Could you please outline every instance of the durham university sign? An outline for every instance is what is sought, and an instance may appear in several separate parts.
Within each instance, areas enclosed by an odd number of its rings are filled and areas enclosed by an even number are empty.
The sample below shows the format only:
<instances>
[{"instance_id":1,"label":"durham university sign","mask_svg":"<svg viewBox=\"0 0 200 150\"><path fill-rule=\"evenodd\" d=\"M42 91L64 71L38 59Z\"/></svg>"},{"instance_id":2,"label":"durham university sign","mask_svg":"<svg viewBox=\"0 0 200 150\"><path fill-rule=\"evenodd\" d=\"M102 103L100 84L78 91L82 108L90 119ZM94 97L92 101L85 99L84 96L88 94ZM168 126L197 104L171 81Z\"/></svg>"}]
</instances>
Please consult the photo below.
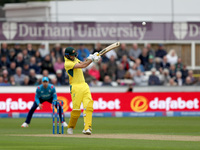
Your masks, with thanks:
<instances>
[{"instance_id":1,"label":"durham university sign","mask_svg":"<svg viewBox=\"0 0 200 150\"><path fill-rule=\"evenodd\" d=\"M61 22L57 23L51 22L0 22L0 40L54 40L77 41L116 41L121 40L119 41L123 41L139 40L137 41L146 40L164 40L162 41L171 40L200 40L200 23L195 22L167 23L148 23L144 26L140 23L131 23L127 22L121 23L111 23L81 22Z\"/></svg>"}]
</instances>

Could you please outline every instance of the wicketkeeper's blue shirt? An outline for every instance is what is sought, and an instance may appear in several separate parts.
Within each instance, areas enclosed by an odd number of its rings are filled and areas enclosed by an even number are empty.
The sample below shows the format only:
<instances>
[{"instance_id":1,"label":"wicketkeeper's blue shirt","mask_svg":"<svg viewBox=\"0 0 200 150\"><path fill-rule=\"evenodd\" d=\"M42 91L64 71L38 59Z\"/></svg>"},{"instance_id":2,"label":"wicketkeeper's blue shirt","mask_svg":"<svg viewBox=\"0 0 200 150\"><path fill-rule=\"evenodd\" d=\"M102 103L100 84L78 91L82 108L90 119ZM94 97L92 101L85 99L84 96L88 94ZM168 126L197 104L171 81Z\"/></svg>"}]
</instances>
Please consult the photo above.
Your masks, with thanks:
<instances>
[{"instance_id":1,"label":"wicketkeeper's blue shirt","mask_svg":"<svg viewBox=\"0 0 200 150\"><path fill-rule=\"evenodd\" d=\"M36 103L39 105L40 101L40 99L44 100L48 100L52 98L54 99L52 100L57 100L57 96L55 88L52 84L48 84L48 87L45 89L42 84L38 86L36 91L35 98Z\"/></svg>"}]
</instances>

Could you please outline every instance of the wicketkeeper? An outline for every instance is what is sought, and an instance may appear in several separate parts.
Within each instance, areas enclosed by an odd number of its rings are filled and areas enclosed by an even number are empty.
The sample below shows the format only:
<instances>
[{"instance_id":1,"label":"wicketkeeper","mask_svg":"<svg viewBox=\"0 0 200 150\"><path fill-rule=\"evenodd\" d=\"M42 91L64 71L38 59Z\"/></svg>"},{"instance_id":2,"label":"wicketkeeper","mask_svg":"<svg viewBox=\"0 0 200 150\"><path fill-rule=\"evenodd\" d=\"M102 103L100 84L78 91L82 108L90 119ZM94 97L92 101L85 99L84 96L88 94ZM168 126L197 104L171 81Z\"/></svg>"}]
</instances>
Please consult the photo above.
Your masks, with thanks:
<instances>
[{"instance_id":1,"label":"wicketkeeper","mask_svg":"<svg viewBox=\"0 0 200 150\"><path fill-rule=\"evenodd\" d=\"M35 97L35 101L27 116L26 121L20 126L23 127L28 127L28 123L29 125L33 114L37 107L40 107L38 108L42 109L42 103L46 101L52 104L52 102L57 100L57 96L55 88L52 84L49 84L49 80L48 77L43 77L42 80L42 84L38 86L36 92ZM61 120L61 106L59 106L59 114ZM64 124L63 122L64 127L67 127L67 123L65 122L65 118L64 120Z\"/></svg>"},{"instance_id":2,"label":"wicketkeeper","mask_svg":"<svg viewBox=\"0 0 200 150\"><path fill-rule=\"evenodd\" d=\"M68 124L68 128L67 133L69 134L73 134L73 130L75 127L78 119L81 113L80 106L81 106L81 102L83 102L84 112L83 110L84 122L84 126L83 133L86 134L90 135L91 134L92 126L92 120L93 106L93 102L88 84L85 81L83 74L82 68L86 68L92 61L97 62L100 60L100 56L97 56L98 53L92 54L89 55L86 60L82 62L78 59L76 58L77 54L76 50L72 47L67 47L65 50L65 69L69 76L70 90L73 106L73 110L71 111L71 115L70 120Z\"/></svg>"}]
</instances>

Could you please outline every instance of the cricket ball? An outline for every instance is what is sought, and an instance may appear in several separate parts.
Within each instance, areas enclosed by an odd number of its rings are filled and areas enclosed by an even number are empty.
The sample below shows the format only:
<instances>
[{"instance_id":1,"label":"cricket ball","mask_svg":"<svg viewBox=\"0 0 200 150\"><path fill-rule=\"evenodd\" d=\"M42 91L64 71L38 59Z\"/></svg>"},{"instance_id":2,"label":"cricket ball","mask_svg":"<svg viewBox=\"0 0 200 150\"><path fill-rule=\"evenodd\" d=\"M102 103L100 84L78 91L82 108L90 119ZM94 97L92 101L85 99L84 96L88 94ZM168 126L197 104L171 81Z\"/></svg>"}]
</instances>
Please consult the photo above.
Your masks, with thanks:
<instances>
[{"instance_id":1,"label":"cricket ball","mask_svg":"<svg viewBox=\"0 0 200 150\"><path fill-rule=\"evenodd\" d=\"M146 26L146 22L142 22L143 27L145 24Z\"/></svg>"}]
</instances>

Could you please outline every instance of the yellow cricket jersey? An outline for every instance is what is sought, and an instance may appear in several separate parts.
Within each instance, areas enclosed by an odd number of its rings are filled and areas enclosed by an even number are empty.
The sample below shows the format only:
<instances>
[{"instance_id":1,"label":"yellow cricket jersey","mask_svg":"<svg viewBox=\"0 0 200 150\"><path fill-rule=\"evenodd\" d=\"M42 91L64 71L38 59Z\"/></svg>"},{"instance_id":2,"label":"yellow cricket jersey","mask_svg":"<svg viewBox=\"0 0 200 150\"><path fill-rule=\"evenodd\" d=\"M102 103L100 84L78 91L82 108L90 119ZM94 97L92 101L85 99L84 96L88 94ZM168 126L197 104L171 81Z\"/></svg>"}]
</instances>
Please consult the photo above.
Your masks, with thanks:
<instances>
[{"instance_id":1,"label":"yellow cricket jersey","mask_svg":"<svg viewBox=\"0 0 200 150\"><path fill-rule=\"evenodd\" d=\"M66 58L63 59L65 59L65 63L64 65L65 69L69 76L69 81L70 85L78 83L85 83L85 81L82 69L80 68L76 68L74 69L75 64L79 63L80 61L79 59L75 58L74 61L70 60Z\"/></svg>"}]
</instances>

